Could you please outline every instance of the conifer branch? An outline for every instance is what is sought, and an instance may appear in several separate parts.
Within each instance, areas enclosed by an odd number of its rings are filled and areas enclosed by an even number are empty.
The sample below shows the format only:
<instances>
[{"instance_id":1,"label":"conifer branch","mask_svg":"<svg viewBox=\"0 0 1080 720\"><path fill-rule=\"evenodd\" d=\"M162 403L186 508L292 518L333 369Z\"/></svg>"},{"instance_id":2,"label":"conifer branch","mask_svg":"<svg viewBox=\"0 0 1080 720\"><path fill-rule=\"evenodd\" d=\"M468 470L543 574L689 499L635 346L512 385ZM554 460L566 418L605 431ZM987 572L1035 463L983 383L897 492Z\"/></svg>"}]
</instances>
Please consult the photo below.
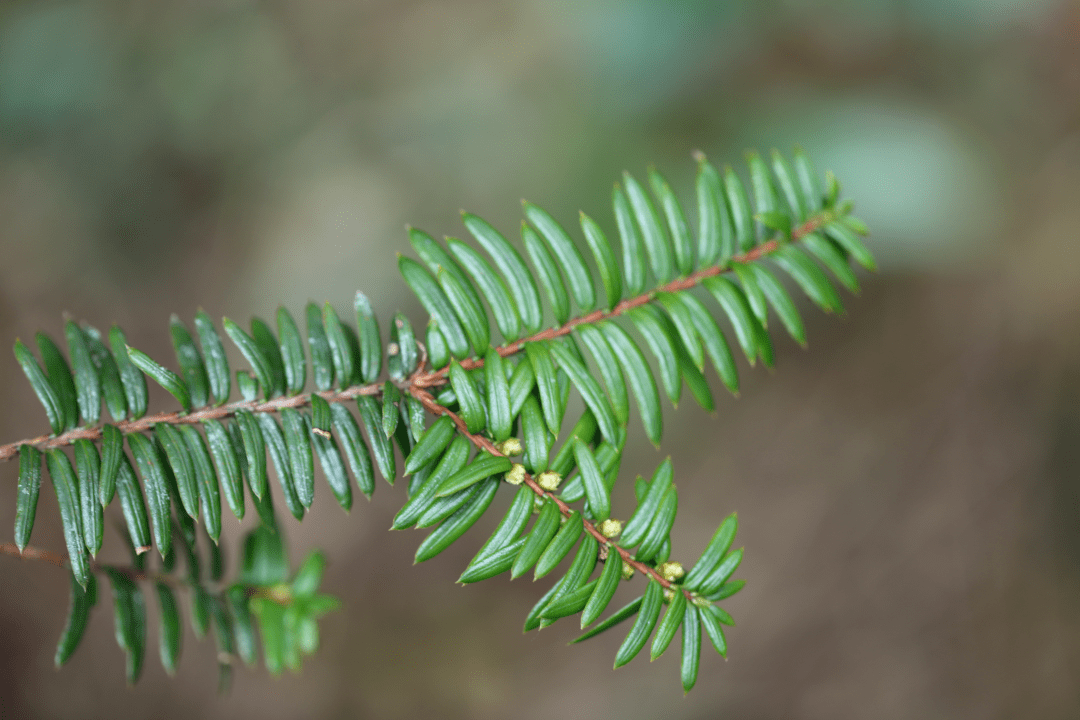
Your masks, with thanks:
<instances>
[{"instance_id":1,"label":"conifer branch","mask_svg":"<svg viewBox=\"0 0 1080 720\"><path fill-rule=\"evenodd\" d=\"M825 312L844 312L830 276L853 293L859 289L851 261L873 270L875 261L857 236L867 234L830 174L822 186L805 154L796 149L792 165L775 150L768 165L756 152L747 155L753 199L730 166L721 172L697 154L697 238L667 180L650 168L647 190L627 173L612 194L618 245L584 212L579 221L596 270L564 228L549 213L526 201L521 237L531 268L514 245L483 219L465 212L462 220L480 248L450 237L443 245L415 227L407 230L418 260L398 255L398 270L430 316L423 339L398 312L385 342L369 298L357 292L355 330L330 304L305 306L306 334L285 307L277 310L277 330L255 317L248 331L226 317L221 325L251 368L234 373L243 400L230 402L233 376L217 326L202 310L195 315L195 333L174 315L169 326L179 374L130 345L117 325L106 336L88 325L65 322L68 358L48 335L35 335L40 360L19 340L14 354L43 407L53 433L0 446L0 461L19 456L14 544L0 545L0 553L70 568L73 602L57 654L58 666L76 649L96 594L95 573L107 575L113 586L118 641L128 654L128 681L139 677L147 631L142 583L154 584L161 610L162 664L174 671L182 629L171 586L190 588L197 635L213 622L221 656L254 662L256 625L261 635L266 667L275 675L317 649L319 617L338 606L335 598L317 593L326 559L316 551L291 579L274 505L281 502L299 522L315 498L315 460L339 505L349 511L355 489L370 497L377 470L388 482L409 475L408 500L393 520L394 529L434 527L417 549L416 562L432 559L464 535L488 509L503 480L519 487L506 515L459 578L469 584L501 574L546 576L573 552L575 560L526 617L526 632L580 612L584 640L638 616L616 657L616 668L634 658L656 628L651 657L659 656L683 627L682 688L694 686L702 630L726 658L722 625L734 622L716 603L740 591L745 581L731 580L744 552L732 549L738 516L728 515L689 572L670 558L678 497L671 458L633 485L638 504L625 524L609 517L634 400L647 438L659 448L663 432L661 389L676 406L685 387L707 411L715 408L705 360L736 397L740 381L729 335L750 364L774 362L768 315L805 346L805 328L784 276ZM29 545L43 476L52 476L68 551L68 559ZM224 586L218 547L224 508L241 519L252 505L262 523L246 536L238 580ZM105 510L118 499L135 564L129 568L98 564ZM610 604L620 579L636 574L648 581L643 596L594 625ZM173 395L183 410L148 415L148 378ZM203 587L194 531L200 522L210 540L212 592ZM587 408L568 435L563 426L571 391ZM692 289L701 286L731 324L728 331ZM179 546L187 553L187 578L171 574ZM144 569L150 547L156 547L164 573ZM544 297L556 322L544 328ZM103 405L115 422L102 421Z\"/></svg>"},{"instance_id":2,"label":"conifer branch","mask_svg":"<svg viewBox=\"0 0 1080 720\"><path fill-rule=\"evenodd\" d=\"M377 396L382 394L384 384L380 381L336 391L332 390L281 397L263 401L239 401L215 407L207 407L187 413L177 411L146 416L135 420L116 423L116 427L123 433L144 432L159 424L197 424L205 420L231 418L239 411L258 413L273 413L285 408L297 408L310 406L312 395L317 395L330 403L341 403L364 395ZM597 310L564 323L496 348L499 355L505 358L521 352L527 343L553 339L570 334L577 327L620 316L653 300L658 293L687 290L698 285L706 278L730 272L733 265L753 262L774 252L785 240L774 238L731 258L723 264L710 267L623 301L610 311ZM17 456L19 445L31 445L43 450L67 446L79 439L100 440L102 431L100 426L81 426L57 435L44 435L10 443L0 446L0 461L7 461ZM441 386L447 382L448 366L435 370L414 373L398 387L405 391ZM816 215L792 231L790 241L796 242L826 224L835 213L827 211ZM463 369L483 368L483 358L470 358L459 363Z\"/></svg>"}]
</instances>

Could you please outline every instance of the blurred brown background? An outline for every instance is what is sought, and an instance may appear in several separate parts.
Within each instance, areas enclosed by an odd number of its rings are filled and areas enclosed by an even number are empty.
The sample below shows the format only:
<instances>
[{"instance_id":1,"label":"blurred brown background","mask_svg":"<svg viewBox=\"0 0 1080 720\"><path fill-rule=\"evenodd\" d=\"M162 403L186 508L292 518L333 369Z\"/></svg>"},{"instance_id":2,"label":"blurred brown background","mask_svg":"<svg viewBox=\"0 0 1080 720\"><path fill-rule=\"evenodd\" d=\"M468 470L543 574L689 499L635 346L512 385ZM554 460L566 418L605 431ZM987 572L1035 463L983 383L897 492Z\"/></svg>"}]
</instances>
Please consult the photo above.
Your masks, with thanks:
<instances>
[{"instance_id":1,"label":"blurred brown background","mask_svg":"<svg viewBox=\"0 0 1080 720\"><path fill-rule=\"evenodd\" d=\"M452 584L483 538L479 528L431 563L411 565L420 532L386 532L404 490L384 486L346 517L323 488L306 523L285 522L295 560L316 546L330 552L326 588L344 598L344 609L323 621L324 646L297 677L241 669L230 696L216 696L212 644L187 635L178 678L168 680L158 662L154 620L142 682L127 690L107 601L93 616L85 644L60 673L51 664L67 605L67 577L49 566L0 556L0 717L758 718L1077 718L1080 710L1080 7L1056 0L571 1L41 2L0 2L0 340L7 345L41 327L58 337L64 312L101 327L120 321L134 345L168 358L168 315L271 316L280 302L298 313L309 298L347 309L356 288L371 295L384 321L398 307L421 319L394 267L408 221L437 235L462 233L456 209L476 211L510 233L526 196L570 225L580 207L612 228L607 196L618 172L655 162L690 202L695 147L719 162L739 161L743 148L805 145L821 169L833 168L869 225L882 266L840 321L807 308L810 351L778 337L777 371L744 370L742 399L720 397L714 419L686 400L678 413L665 406L666 442L683 496L674 557L694 557L724 514L739 510L747 589L726 604L740 625L729 633L730 661L705 652L697 689L682 698L676 653L610 671L620 632L569 649L571 622L523 637L520 624L544 587L502 578L464 589ZM1 441L45 432L44 415L9 354L0 363ZM55 499L45 490L33 543L62 551ZM0 467L0 541L9 541L17 467ZM627 477L652 469L664 456L637 441L623 465ZM108 534L104 558L124 557L117 536ZM226 521L232 549L241 527Z\"/></svg>"}]
</instances>

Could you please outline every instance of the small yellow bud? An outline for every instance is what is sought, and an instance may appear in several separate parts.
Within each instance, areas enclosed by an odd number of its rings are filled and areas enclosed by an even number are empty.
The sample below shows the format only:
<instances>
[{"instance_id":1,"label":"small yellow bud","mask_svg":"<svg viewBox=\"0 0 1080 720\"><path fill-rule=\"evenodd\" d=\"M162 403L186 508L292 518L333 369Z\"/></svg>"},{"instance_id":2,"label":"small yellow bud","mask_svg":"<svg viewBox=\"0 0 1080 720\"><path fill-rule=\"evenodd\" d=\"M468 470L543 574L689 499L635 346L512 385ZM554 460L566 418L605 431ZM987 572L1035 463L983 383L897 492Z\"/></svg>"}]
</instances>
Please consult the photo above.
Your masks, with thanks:
<instances>
[{"instance_id":1,"label":"small yellow bud","mask_svg":"<svg viewBox=\"0 0 1080 720\"><path fill-rule=\"evenodd\" d=\"M668 605L675 597L675 590L671 588L666 588L663 592L663 602Z\"/></svg>"},{"instance_id":2,"label":"small yellow bud","mask_svg":"<svg viewBox=\"0 0 1080 720\"><path fill-rule=\"evenodd\" d=\"M545 501L545 498L539 495L534 495L533 500L533 510L532 510L534 514L539 513L543 506Z\"/></svg>"},{"instance_id":3,"label":"small yellow bud","mask_svg":"<svg viewBox=\"0 0 1080 720\"><path fill-rule=\"evenodd\" d=\"M622 579L627 580L631 579L635 573L635 569L628 563L623 560L622 573Z\"/></svg>"},{"instance_id":4,"label":"small yellow bud","mask_svg":"<svg viewBox=\"0 0 1080 720\"><path fill-rule=\"evenodd\" d=\"M267 597L281 605L289 605L292 601L292 593L291 588L288 584L282 583L278 583L267 589Z\"/></svg>"},{"instance_id":5,"label":"small yellow bud","mask_svg":"<svg viewBox=\"0 0 1080 720\"><path fill-rule=\"evenodd\" d=\"M509 457L521 455L524 450L520 439L512 437L499 443L496 447L502 454Z\"/></svg>"},{"instance_id":6,"label":"small yellow bud","mask_svg":"<svg viewBox=\"0 0 1080 720\"><path fill-rule=\"evenodd\" d=\"M617 519L608 518L599 523L597 530L598 529L604 537L609 539L617 537L622 531L623 527L623 523Z\"/></svg>"},{"instance_id":7,"label":"small yellow bud","mask_svg":"<svg viewBox=\"0 0 1080 720\"><path fill-rule=\"evenodd\" d=\"M504 476L507 483L514 485L521 485L524 481L526 473L524 466L518 463L512 464L512 469Z\"/></svg>"},{"instance_id":8,"label":"small yellow bud","mask_svg":"<svg viewBox=\"0 0 1080 720\"><path fill-rule=\"evenodd\" d=\"M539 474L536 479L538 485L543 489L549 492L553 492L557 490L562 480L562 476L558 473L551 471L546 471Z\"/></svg>"},{"instance_id":9,"label":"small yellow bud","mask_svg":"<svg viewBox=\"0 0 1080 720\"><path fill-rule=\"evenodd\" d=\"M704 609L708 607L713 604L706 598L702 596L694 594L691 598L691 603L696 607Z\"/></svg>"},{"instance_id":10,"label":"small yellow bud","mask_svg":"<svg viewBox=\"0 0 1080 720\"><path fill-rule=\"evenodd\" d=\"M683 577L685 573L683 566L679 562L673 561L669 561L660 564L657 568L658 572L666 581L673 582Z\"/></svg>"}]
</instances>

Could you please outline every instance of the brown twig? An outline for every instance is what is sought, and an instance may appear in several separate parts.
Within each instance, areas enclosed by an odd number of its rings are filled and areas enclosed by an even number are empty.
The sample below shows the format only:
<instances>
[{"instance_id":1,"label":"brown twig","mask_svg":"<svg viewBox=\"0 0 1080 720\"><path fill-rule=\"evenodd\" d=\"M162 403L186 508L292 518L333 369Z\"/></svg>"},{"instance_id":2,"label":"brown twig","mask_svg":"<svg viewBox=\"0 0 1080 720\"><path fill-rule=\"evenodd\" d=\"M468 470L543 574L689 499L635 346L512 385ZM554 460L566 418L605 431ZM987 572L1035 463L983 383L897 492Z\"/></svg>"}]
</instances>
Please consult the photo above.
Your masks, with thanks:
<instances>
[{"instance_id":1,"label":"brown twig","mask_svg":"<svg viewBox=\"0 0 1080 720\"><path fill-rule=\"evenodd\" d=\"M168 574L148 572L132 567L99 563L94 560L89 563L91 572L96 573L109 569L123 574L133 581L137 582L148 581L158 581L165 582L171 585L180 585L185 583L175 576ZM32 546L26 546L21 552L14 543L2 543L0 547L0 554L4 554L27 560L43 561L61 568L69 566L68 558L55 553Z\"/></svg>"},{"instance_id":2,"label":"brown twig","mask_svg":"<svg viewBox=\"0 0 1080 720\"><path fill-rule=\"evenodd\" d=\"M37 560L46 562L63 568L67 563L67 558L48 551L29 546L20 551L16 545L12 543L0 544L0 553L17 557L27 560Z\"/></svg>"},{"instance_id":3,"label":"brown twig","mask_svg":"<svg viewBox=\"0 0 1080 720\"><path fill-rule=\"evenodd\" d=\"M373 383L368 385L354 386L338 391L326 391L276 398L264 401L239 401L215 407L207 407L186 414L180 411L151 415L135 420L116 423L116 427L124 434L148 431L158 423L181 424L196 424L205 420L227 418L243 410L255 413L275 412L288 407L294 408L309 405L313 393L332 403L343 402L364 395L378 395L382 390L382 383ZM75 428L55 436L41 436L0 446L0 460L9 460L17 455L19 446L26 444L45 450L69 445L79 439L97 440L101 438L101 426Z\"/></svg>"}]
</instances>

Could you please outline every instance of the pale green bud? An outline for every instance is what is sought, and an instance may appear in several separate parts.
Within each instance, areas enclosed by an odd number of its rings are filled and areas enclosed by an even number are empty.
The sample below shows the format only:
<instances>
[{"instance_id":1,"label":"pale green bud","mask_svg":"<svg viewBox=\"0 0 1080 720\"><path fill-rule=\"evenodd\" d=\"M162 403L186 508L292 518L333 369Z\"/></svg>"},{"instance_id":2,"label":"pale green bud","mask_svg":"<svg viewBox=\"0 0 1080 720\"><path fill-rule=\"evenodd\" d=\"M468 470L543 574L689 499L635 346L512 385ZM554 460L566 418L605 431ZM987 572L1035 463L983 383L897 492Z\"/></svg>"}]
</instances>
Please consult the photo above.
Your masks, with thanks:
<instances>
[{"instance_id":1,"label":"pale green bud","mask_svg":"<svg viewBox=\"0 0 1080 720\"><path fill-rule=\"evenodd\" d=\"M597 528L605 538L611 539L617 537L622 531L623 527L623 523L619 520L608 518L599 523Z\"/></svg>"},{"instance_id":2,"label":"pale green bud","mask_svg":"<svg viewBox=\"0 0 1080 720\"><path fill-rule=\"evenodd\" d=\"M524 481L526 474L525 468L522 464L516 463L512 465L512 469L504 476L507 483L514 485L521 485Z\"/></svg>"},{"instance_id":3,"label":"pale green bud","mask_svg":"<svg viewBox=\"0 0 1080 720\"><path fill-rule=\"evenodd\" d=\"M520 439L512 437L496 445L496 448L504 455L509 457L521 455L523 453L524 449Z\"/></svg>"},{"instance_id":4,"label":"pale green bud","mask_svg":"<svg viewBox=\"0 0 1080 720\"><path fill-rule=\"evenodd\" d=\"M685 575L685 571L681 563L674 561L669 561L660 564L656 569L661 576L669 582L673 582L681 578Z\"/></svg>"},{"instance_id":5,"label":"pale green bud","mask_svg":"<svg viewBox=\"0 0 1080 720\"><path fill-rule=\"evenodd\" d=\"M536 479L538 485L546 491L551 492L557 490L562 480L562 476L558 473L551 471L546 471L539 474Z\"/></svg>"}]
</instances>

